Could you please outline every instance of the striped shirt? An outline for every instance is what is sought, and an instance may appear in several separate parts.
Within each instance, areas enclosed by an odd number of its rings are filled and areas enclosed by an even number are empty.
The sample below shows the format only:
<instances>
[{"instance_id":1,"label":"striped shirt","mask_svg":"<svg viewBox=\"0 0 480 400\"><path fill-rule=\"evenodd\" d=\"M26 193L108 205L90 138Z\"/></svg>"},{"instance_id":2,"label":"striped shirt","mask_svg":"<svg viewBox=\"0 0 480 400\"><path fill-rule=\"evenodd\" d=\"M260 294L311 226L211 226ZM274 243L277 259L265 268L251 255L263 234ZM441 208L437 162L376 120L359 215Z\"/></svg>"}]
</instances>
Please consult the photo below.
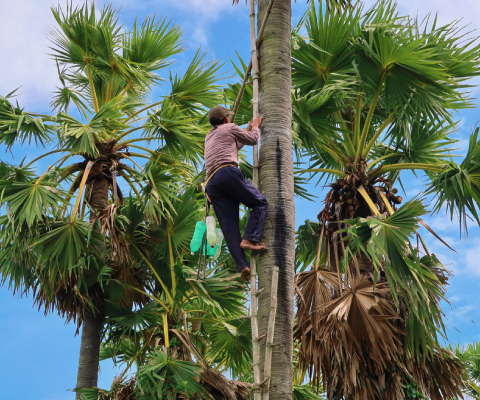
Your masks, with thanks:
<instances>
[{"instance_id":1,"label":"striped shirt","mask_svg":"<svg viewBox=\"0 0 480 400\"><path fill-rule=\"evenodd\" d=\"M228 123L213 127L206 136L205 141L205 151L204 156L207 179L217 168L223 164L235 164L238 168L238 150L245 145L254 145L258 143L259 137L259 127L252 127L251 131L247 131L232 123Z\"/></svg>"}]
</instances>

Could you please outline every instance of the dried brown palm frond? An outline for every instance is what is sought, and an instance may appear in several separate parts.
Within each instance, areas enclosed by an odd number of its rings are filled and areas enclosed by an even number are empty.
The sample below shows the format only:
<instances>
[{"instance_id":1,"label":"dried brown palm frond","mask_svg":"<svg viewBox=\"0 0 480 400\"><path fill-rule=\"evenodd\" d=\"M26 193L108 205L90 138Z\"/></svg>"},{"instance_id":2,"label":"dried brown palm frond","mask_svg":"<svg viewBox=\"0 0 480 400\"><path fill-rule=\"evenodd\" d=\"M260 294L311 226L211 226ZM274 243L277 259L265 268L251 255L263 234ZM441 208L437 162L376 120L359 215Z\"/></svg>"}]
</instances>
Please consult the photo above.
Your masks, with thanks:
<instances>
[{"instance_id":1,"label":"dried brown palm frond","mask_svg":"<svg viewBox=\"0 0 480 400\"><path fill-rule=\"evenodd\" d=\"M200 373L201 379L201 383L206 387L210 397L215 400L228 400L247 399L248 397L237 397L237 393L236 391L237 385L231 384L234 382L229 380L220 372L212 368L207 365L202 367Z\"/></svg>"},{"instance_id":2,"label":"dried brown palm frond","mask_svg":"<svg viewBox=\"0 0 480 400\"><path fill-rule=\"evenodd\" d=\"M200 373L200 383L205 386L211 399L218 400L247 400L250 392L249 389L251 385L248 383L228 380L220 371L211 368L204 357L194 344L187 332L174 329L170 330L179 338L182 344L184 357L191 359L191 355L192 353L202 367Z\"/></svg>"},{"instance_id":3,"label":"dried brown palm frond","mask_svg":"<svg viewBox=\"0 0 480 400\"><path fill-rule=\"evenodd\" d=\"M104 210L97 215L96 219L100 219L102 234L105 235L108 231L112 259L122 262L130 262L131 258L128 247L123 238L124 234L120 231L115 222L115 218L118 206L114 204L109 204Z\"/></svg>"},{"instance_id":4,"label":"dried brown palm frond","mask_svg":"<svg viewBox=\"0 0 480 400\"><path fill-rule=\"evenodd\" d=\"M250 399L250 395L252 387L252 384L248 383L249 382L234 381L230 381L233 386L235 387L235 391L237 398L237 400L246 400Z\"/></svg>"},{"instance_id":5,"label":"dried brown palm frond","mask_svg":"<svg viewBox=\"0 0 480 400\"><path fill-rule=\"evenodd\" d=\"M344 394L348 398L357 399L376 398L375 394L382 395L385 388L385 381L389 378L388 374L400 361L403 350L400 339L401 333L394 323L398 318L396 311L386 298L389 294L389 287L385 284L374 285L366 276L353 276L350 281L345 282L345 290L343 295L322 306L323 315L320 322L319 337L324 339L320 340L323 357L334 359L334 365L328 367L324 361L322 366L324 379L326 386ZM339 378L349 376L349 379Z\"/></svg>"},{"instance_id":6,"label":"dried brown palm frond","mask_svg":"<svg viewBox=\"0 0 480 400\"><path fill-rule=\"evenodd\" d=\"M374 285L366 275L352 276L343 283L344 289L343 294L339 295L335 273L323 271L328 280L315 278L305 286L305 278L313 273L305 273L302 277L304 293L308 295L307 300L315 302L321 300L320 306L313 310L309 320L297 314L303 325L298 324L296 335L301 344L299 358L301 368L309 371L310 377L314 383L319 383L322 376L323 383L329 390L329 395L354 399L376 399L384 392L387 383L400 391L402 381L391 373L400 362L403 352L401 337L402 333L395 324L399 318L395 309L388 298L390 290L387 284L381 283Z\"/></svg>"},{"instance_id":7,"label":"dried brown palm frond","mask_svg":"<svg viewBox=\"0 0 480 400\"><path fill-rule=\"evenodd\" d=\"M336 273L322 269L318 269L300 273L297 275L295 289L298 295L297 300L297 326L301 327L307 319L311 321L314 326L318 326L318 318L320 310L320 305L324 304L334 298L335 294L340 292Z\"/></svg>"},{"instance_id":8,"label":"dried brown palm frond","mask_svg":"<svg viewBox=\"0 0 480 400\"><path fill-rule=\"evenodd\" d=\"M304 355L304 360L316 358L316 353L318 330L322 314L319 306L328 302L339 292L337 274L323 269L318 269L298 274L296 278L295 289L297 297L296 327L294 333L294 337L301 345L300 356ZM320 365L320 360L314 360L314 365ZM305 371L308 362L304 363Z\"/></svg>"},{"instance_id":9,"label":"dried brown palm frond","mask_svg":"<svg viewBox=\"0 0 480 400\"><path fill-rule=\"evenodd\" d=\"M100 390L98 400L132 400L136 398L136 390L135 392L136 380L134 379L126 380L122 380L115 377L111 388L109 392L102 393Z\"/></svg>"},{"instance_id":10,"label":"dried brown palm frond","mask_svg":"<svg viewBox=\"0 0 480 400\"><path fill-rule=\"evenodd\" d=\"M462 378L464 371L464 366L454 353L444 348L440 348L432 353L426 355L424 359L421 354L417 357L409 356L406 362L406 366L411 375L412 380L417 384L425 396L432 400L455 399L463 399L462 391L466 389L466 385Z\"/></svg>"}]
</instances>

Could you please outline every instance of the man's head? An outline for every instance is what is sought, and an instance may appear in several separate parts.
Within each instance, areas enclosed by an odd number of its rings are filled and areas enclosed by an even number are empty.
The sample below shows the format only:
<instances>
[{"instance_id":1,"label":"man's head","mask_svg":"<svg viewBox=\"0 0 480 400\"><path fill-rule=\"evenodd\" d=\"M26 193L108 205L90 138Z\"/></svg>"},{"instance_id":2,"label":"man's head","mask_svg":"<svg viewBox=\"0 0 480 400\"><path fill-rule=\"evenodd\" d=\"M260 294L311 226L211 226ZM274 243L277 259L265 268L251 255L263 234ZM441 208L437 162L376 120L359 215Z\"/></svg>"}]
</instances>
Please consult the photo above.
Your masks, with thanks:
<instances>
[{"instance_id":1,"label":"man's head","mask_svg":"<svg viewBox=\"0 0 480 400\"><path fill-rule=\"evenodd\" d=\"M233 112L232 112L221 106L215 106L210 110L208 115L209 119L209 123L213 126L217 126L226 123L230 122L228 115L233 115Z\"/></svg>"}]
</instances>

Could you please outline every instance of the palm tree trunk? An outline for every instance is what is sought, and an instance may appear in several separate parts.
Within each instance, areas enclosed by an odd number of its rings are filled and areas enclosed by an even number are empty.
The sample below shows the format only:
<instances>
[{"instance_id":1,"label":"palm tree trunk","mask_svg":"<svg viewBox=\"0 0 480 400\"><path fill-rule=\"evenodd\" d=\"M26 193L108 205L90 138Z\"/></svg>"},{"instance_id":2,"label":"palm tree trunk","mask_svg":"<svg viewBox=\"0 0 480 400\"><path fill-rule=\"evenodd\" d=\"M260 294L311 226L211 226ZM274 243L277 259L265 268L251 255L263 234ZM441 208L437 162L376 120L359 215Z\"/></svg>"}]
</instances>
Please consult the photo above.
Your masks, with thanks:
<instances>
[{"instance_id":1,"label":"palm tree trunk","mask_svg":"<svg viewBox=\"0 0 480 400\"><path fill-rule=\"evenodd\" d=\"M274 266L279 266L278 300L271 374L270 399L292 399L293 385L292 363L293 343L293 321L295 230L295 217L292 142L291 128L292 118L291 91L291 0L275 0L259 50L260 78L260 104L263 117L260 156L260 188L268 200L269 204L263 232L269 247L268 251L258 257L259 287L264 289L259 298L259 333L261 338L266 332L269 318L271 282ZM258 21L262 21L270 0L258 0ZM261 345L261 360L264 360L265 346Z\"/></svg>"},{"instance_id":2,"label":"palm tree trunk","mask_svg":"<svg viewBox=\"0 0 480 400\"><path fill-rule=\"evenodd\" d=\"M89 309L86 308L82 323L82 330L79 361L77 376L77 388L97 388L99 364L99 358L101 339L101 330L104 323L103 304L96 304L99 311L95 313ZM108 205L109 193L109 179L102 177L92 183L93 187L91 193L90 204L92 208L90 220L92 223L98 212L105 209ZM76 393L76 399L80 399L80 394ZM96 297L101 299L101 295Z\"/></svg>"},{"instance_id":3,"label":"palm tree trunk","mask_svg":"<svg viewBox=\"0 0 480 400\"><path fill-rule=\"evenodd\" d=\"M97 386L99 363L99 354L101 338L100 339L101 330L104 321L104 317L100 315L95 315L91 310L86 310L83 322L79 361L76 388L93 388ZM80 399L80 393L76 393L76 399Z\"/></svg>"}]
</instances>

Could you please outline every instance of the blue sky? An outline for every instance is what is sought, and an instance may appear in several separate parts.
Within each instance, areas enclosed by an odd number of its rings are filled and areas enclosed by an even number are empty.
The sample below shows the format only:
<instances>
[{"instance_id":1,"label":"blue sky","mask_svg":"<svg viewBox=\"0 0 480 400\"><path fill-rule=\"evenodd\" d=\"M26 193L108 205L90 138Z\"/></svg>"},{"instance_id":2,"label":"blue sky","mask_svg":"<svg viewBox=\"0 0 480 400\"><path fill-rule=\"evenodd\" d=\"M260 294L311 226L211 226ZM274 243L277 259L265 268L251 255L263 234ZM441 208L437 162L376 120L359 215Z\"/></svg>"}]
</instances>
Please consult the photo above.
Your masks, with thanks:
<instances>
[{"instance_id":1,"label":"blue sky","mask_svg":"<svg viewBox=\"0 0 480 400\"><path fill-rule=\"evenodd\" d=\"M17 400L55 400L72 399L74 395L66 390L75 387L80 336L75 336L75 324L65 325L63 320L55 315L45 315L32 306L31 298L21 298L4 287L0 291L0 399ZM48 32L55 27L49 7L58 3L49 0L0 1L0 94L5 95L20 86L18 102L29 110L48 113L51 97L57 83L56 67L48 55ZM120 21L128 27L137 14L140 21L148 14L166 15L184 30L185 52L176 56L176 61L171 70L181 74L200 45L208 53L207 57L219 59L227 64L223 69L227 77L234 74L228 62L230 57L234 58L236 50L247 61L250 53L250 47L247 6L241 1L240 6L232 7L230 0L114 0L114 8L120 8ZM451 222L444 212L427 219L427 223L458 251L454 253L425 233L430 251L434 252L455 275L451 280L447 295L452 305L444 305L450 341L464 343L480 340L480 313L477 300L480 281L480 228L470 225L468 240L459 236L459 225ZM399 8L402 14L425 16L427 12L438 12L440 24L463 18L462 25L472 22L471 29L478 28L480 23L471 20L480 14L480 3L476 0L424 0L419 7L414 0L405 0ZM461 113L457 117L460 122L458 134L460 153L467 147L469 134L479 118L479 107ZM10 153L0 152L0 159L18 163L25 156L29 161L43 153L37 148L16 146ZM297 225L308 219L314 220L322 204L296 200ZM406 175L409 190L403 197L409 199L418 194L425 186L422 178ZM108 388L115 374L110 363L101 365L99 386ZM298 0L293 6L293 22L297 21L306 9L306 0ZM49 165L45 162L35 165L40 172ZM321 198L323 189L312 187L312 191ZM106 2L96 1L99 7ZM480 90L474 89L477 98Z\"/></svg>"}]
</instances>

